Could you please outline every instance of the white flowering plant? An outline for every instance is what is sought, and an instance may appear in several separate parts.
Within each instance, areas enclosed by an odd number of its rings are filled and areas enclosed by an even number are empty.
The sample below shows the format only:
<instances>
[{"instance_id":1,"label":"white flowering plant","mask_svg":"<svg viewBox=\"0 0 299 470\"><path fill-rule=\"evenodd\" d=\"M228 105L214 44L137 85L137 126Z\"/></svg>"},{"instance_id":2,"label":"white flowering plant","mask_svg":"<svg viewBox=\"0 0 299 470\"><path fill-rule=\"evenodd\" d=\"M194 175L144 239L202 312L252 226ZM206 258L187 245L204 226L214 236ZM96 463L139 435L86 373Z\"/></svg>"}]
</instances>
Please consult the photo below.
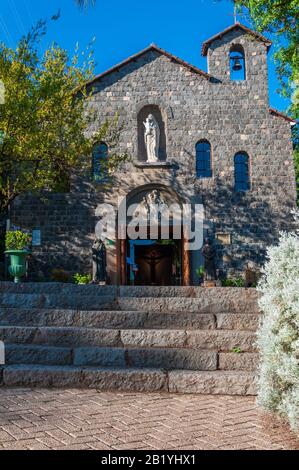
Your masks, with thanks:
<instances>
[{"instance_id":1,"label":"white flowering plant","mask_svg":"<svg viewBox=\"0 0 299 470\"><path fill-rule=\"evenodd\" d=\"M258 286L261 296L259 303L264 315L258 333L258 344L261 356L260 372L258 382L258 402L262 407L278 413L288 420L293 430L299 433L299 232L287 234L281 234L278 246L270 247L267 252L268 260L263 269L263 275ZM299 222L299 215L298 210L295 215L295 220Z\"/></svg>"}]
</instances>

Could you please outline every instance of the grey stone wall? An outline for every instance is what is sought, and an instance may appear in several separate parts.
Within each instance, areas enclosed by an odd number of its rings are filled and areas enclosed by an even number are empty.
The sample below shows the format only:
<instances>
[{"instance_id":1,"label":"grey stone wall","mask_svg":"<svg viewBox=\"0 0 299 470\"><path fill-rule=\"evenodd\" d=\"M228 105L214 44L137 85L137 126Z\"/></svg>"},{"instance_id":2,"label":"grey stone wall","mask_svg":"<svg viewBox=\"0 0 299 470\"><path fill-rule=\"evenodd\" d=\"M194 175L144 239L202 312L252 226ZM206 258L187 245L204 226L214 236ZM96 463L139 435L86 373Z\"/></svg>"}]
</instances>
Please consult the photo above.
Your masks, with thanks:
<instances>
[{"instance_id":1,"label":"grey stone wall","mask_svg":"<svg viewBox=\"0 0 299 470\"><path fill-rule=\"evenodd\" d=\"M101 201L116 204L118 195L127 195L138 187L160 185L174 190L184 202L203 202L205 209L206 225L213 237L217 231L231 234L232 245L217 245L217 267L232 275L236 275L242 271L249 260L259 264L263 263L266 246L276 242L280 230L293 228L290 212L295 203L295 182L292 152L290 123L281 117L270 114L268 104L267 60L265 45L246 34L233 32L211 45L208 53L209 71L215 79L210 80L153 49L137 59L98 80L93 86L93 95L86 110L96 110L99 116L90 127L90 133L95 131L103 120L118 113L120 122L124 126L119 143L119 151L130 153L132 160L121 167L114 178L113 188L105 194L97 191L88 179L80 180L80 184L74 184L69 194L48 196L47 202L28 196L15 204L12 211L12 222L27 228L41 227L43 244L41 248L34 250L34 260L47 277L50 267L61 266L72 272L86 272L91 270L90 249L97 219L94 212ZM167 162L172 165L153 168L141 166L138 156L138 115L144 106L158 106L165 121ZM234 192L234 155L240 151L246 151L250 159L251 190L243 194ZM195 179L195 144L201 139L209 140L212 150L213 178ZM241 43L245 51L247 80L243 82L229 81L229 62L228 55L231 44ZM117 246L110 246L108 250L109 270L111 282L117 282ZM193 255L193 269L197 267L199 260L197 253Z\"/></svg>"}]
</instances>

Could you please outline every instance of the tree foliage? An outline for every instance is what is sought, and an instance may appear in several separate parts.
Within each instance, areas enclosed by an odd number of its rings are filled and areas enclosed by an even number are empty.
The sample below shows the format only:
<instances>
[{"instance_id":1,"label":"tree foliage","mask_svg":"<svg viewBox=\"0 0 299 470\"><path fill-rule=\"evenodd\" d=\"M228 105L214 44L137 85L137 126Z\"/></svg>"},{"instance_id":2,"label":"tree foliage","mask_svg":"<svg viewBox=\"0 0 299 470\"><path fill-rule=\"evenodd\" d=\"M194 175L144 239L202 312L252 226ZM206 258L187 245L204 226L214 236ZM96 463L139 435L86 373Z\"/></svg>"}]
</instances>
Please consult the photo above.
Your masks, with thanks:
<instances>
[{"instance_id":1,"label":"tree foliage","mask_svg":"<svg viewBox=\"0 0 299 470\"><path fill-rule=\"evenodd\" d=\"M15 51L4 44L0 44L0 80L4 85L4 98L0 107L0 213L2 217L9 205L17 196L28 191L54 190L59 192L77 167L84 168L90 161L91 150L94 144L105 139L109 143L115 143L119 131L116 120L99 125L98 130L88 137L89 122L96 118L86 111L86 103L89 99L86 83L93 77L94 62L91 46L81 55L77 49L73 57L69 57L68 53L55 44L42 55L38 54L39 41L46 32L45 22L39 22L26 37L22 37ZM118 161L115 154L111 161L111 165L114 169Z\"/></svg>"},{"instance_id":2,"label":"tree foliage","mask_svg":"<svg viewBox=\"0 0 299 470\"><path fill-rule=\"evenodd\" d=\"M299 98L298 94L299 76L299 51L298 47L299 29L299 0L235 0L236 5L241 8L245 7L254 23L255 28L262 33L269 32L273 34L276 42L277 51L275 55L278 77L281 83L281 93L285 96L292 98L292 104L291 111L294 118L299 118Z\"/></svg>"},{"instance_id":3,"label":"tree foliage","mask_svg":"<svg viewBox=\"0 0 299 470\"><path fill-rule=\"evenodd\" d=\"M268 32L273 34L276 48L275 57L277 75L281 85L279 92L283 96L289 98L291 101L289 112L294 119L299 119L299 0L233 0L237 7L241 10L245 9L249 15L254 24L255 29L262 33ZM299 154L298 123L296 128L293 133L294 137L294 156L299 202Z\"/></svg>"}]
</instances>

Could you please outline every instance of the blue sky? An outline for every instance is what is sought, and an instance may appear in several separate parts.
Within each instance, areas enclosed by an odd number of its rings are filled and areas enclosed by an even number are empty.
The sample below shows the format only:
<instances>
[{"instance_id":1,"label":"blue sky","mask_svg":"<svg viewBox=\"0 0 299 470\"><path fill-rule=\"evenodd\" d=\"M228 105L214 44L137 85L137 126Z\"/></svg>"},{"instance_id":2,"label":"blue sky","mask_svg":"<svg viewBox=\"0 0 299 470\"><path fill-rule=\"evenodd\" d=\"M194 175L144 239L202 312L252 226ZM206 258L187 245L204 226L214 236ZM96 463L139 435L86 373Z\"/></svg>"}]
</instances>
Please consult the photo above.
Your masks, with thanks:
<instances>
[{"instance_id":1,"label":"blue sky","mask_svg":"<svg viewBox=\"0 0 299 470\"><path fill-rule=\"evenodd\" d=\"M97 0L97 6L84 13L76 7L74 0L0 0L0 39L12 46L16 45L18 38L28 30L33 23L42 18L49 18L61 9L61 20L49 24L48 33L41 46L44 49L54 41L72 53L78 40L83 50L95 35L96 39L95 46L95 58L97 63L96 72L99 73L153 43L206 71L206 59L200 55L201 44L204 40L229 26L233 23L233 6L231 1L227 0L108 0ZM276 79L272 48L269 58L269 89L271 106L283 111L287 109L289 102L275 93L279 85ZM248 25L243 17L238 20Z\"/></svg>"}]
</instances>

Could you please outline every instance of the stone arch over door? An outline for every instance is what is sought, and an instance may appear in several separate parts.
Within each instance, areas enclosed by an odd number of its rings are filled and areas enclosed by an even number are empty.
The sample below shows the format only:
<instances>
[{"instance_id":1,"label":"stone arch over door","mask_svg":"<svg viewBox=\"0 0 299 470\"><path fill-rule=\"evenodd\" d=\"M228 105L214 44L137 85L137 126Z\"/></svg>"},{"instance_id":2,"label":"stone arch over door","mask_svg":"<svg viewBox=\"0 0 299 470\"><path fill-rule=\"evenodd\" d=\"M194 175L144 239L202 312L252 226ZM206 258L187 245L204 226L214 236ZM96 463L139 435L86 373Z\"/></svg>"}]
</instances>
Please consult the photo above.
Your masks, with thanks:
<instances>
[{"instance_id":1,"label":"stone arch over door","mask_svg":"<svg viewBox=\"0 0 299 470\"><path fill-rule=\"evenodd\" d=\"M173 188L160 184L150 183L152 184L147 184L140 187L136 188L126 195L127 208L132 203L139 203L145 195L155 190L159 191L164 198L165 196L165 203L173 204L174 203L178 203L181 209L183 208L183 201L182 199ZM118 255L119 277L119 285L126 285L127 281L127 240L118 240ZM188 242L185 238L184 228L182 234L181 246L182 252L182 285L186 286L190 285L190 252L187 250Z\"/></svg>"}]
</instances>

